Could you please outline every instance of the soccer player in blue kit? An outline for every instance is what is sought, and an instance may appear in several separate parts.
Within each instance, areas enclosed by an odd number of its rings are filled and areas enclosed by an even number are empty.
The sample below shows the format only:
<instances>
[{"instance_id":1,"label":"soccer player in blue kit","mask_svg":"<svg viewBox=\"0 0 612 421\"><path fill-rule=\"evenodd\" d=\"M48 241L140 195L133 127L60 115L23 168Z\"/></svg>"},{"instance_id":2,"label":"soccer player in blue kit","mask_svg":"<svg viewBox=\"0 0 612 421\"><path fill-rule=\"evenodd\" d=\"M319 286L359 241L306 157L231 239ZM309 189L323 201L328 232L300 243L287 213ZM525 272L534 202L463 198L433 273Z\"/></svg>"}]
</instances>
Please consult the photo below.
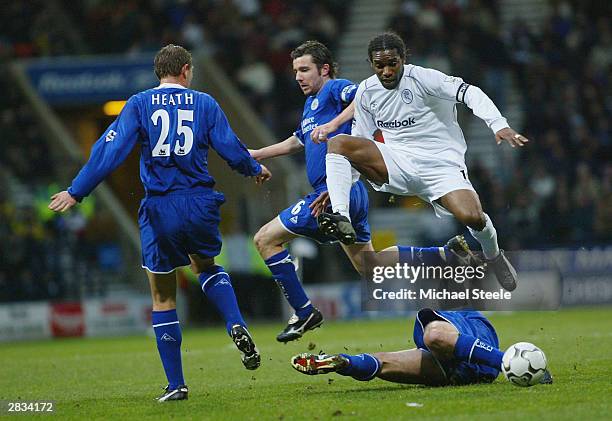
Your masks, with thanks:
<instances>
[{"instance_id":1,"label":"soccer player in blue kit","mask_svg":"<svg viewBox=\"0 0 612 421\"><path fill-rule=\"evenodd\" d=\"M392 352L361 353L356 355L342 354L320 354L302 353L291 358L292 367L303 374L314 375L333 372L362 381L369 381L377 377L390 382L436 386L473 384L493 382L501 372L503 352L499 348L499 342L496 331L488 319L478 311L437 311L430 309L422 309L417 313L413 331L413 338L416 348ZM540 383L551 384L554 380L547 369Z\"/></svg>"},{"instance_id":2,"label":"soccer player in blue kit","mask_svg":"<svg viewBox=\"0 0 612 421\"><path fill-rule=\"evenodd\" d=\"M291 55L296 80L302 91L307 97L300 126L290 137L283 141L267 147L250 151L253 157L259 161L265 159L305 151L307 176L314 191L290 206L261 228L254 237L255 245L295 312L288 325L276 338L281 342L288 342L299 338L307 331L320 326L323 320L322 314L311 303L298 279L292 257L283 245L300 236L308 237L325 244L333 239L322 234L318 229L314 209L325 201L326 183L325 160L327 144L316 144L309 138L313 129L338 117L353 100L357 85L347 79L336 79L337 66L329 49L319 41L307 41L292 51ZM356 244L343 247L355 267L361 264L358 253L366 249L371 249L370 232L367 218L368 210L368 198L364 183L358 182L353 185L350 193L352 220L357 236ZM348 110L336 133L350 133L352 111Z\"/></svg>"},{"instance_id":3,"label":"soccer player in blue kit","mask_svg":"<svg viewBox=\"0 0 612 421\"><path fill-rule=\"evenodd\" d=\"M131 96L120 114L93 146L90 158L67 189L52 196L49 209L64 212L89 195L98 184L124 161L137 143L141 147L140 176L146 193L139 210L139 221L142 249L142 264L149 280L153 303L152 318L159 354L169 383L158 402L188 399L188 389L184 381L180 351L182 338L176 311L176 269L189 264L198 277L203 292L222 314L228 332L241 354L242 362L248 370L256 369L260 363L260 356L238 307L229 274L213 260L221 251L221 239L218 227L220 220L219 206L226 201L222 193L212 190L215 183L207 168L209 148L213 149L235 170L245 176L254 177L258 184L270 179L271 173L254 159L232 130L223 111L210 95L189 89L193 75L192 56L185 48L168 44L158 52L154 60L154 69L161 85Z\"/></svg>"},{"instance_id":4,"label":"soccer player in blue kit","mask_svg":"<svg viewBox=\"0 0 612 421\"><path fill-rule=\"evenodd\" d=\"M254 237L255 245L295 312L285 329L276 337L279 342L287 342L298 339L307 331L319 327L323 321L323 315L311 303L299 280L290 253L282 246L300 236L308 237L320 243L330 243L336 239L325 235L318 229L316 218L328 203L325 159L328 144L313 141L312 136L325 137L341 133L350 133L354 107L353 102L357 86L349 80L336 78L337 66L329 49L319 41L306 41L291 52L295 78L306 98L301 123L297 130L285 140L270 146L250 151L254 159L260 160L305 151L307 176L314 191L284 210L275 218L263 226ZM361 252L374 252L370 237L370 228L368 222L368 196L364 184L359 181L353 184L350 193L351 222L356 234L356 242L350 245L341 245L355 268L360 274L364 271ZM451 262L455 256L465 259L469 251L461 236L457 236L444 247L420 247L392 246L376 256L388 260L380 264L389 264L396 261L431 264L445 264Z\"/></svg>"}]
</instances>

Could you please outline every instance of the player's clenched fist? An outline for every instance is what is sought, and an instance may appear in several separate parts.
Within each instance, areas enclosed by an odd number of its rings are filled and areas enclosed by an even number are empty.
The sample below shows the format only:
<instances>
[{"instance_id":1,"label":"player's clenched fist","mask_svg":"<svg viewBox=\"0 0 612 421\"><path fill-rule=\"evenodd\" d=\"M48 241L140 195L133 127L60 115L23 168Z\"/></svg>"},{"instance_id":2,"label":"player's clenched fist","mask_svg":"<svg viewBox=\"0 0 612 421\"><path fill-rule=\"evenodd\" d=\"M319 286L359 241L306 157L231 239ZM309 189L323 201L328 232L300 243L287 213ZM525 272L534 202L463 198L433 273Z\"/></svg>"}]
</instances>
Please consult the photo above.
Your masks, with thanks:
<instances>
[{"instance_id":1,"label":"player's clenched fist","mask_svg":"<svg viewBox=\"0 0 612 421\"><path fill-rule=\"evenodd\" d=\"M329 122L316 127L315 127L311 133L311 138L314 142L318 144L322 142L326 142L328 139L328 135L338 130L338 126Z\"/></svg>"},{"instance_id":2,"label":"player's clenched fist","mask_svg":"<svg viewBox=\"0 0 612 421\"><path fill-rule=\"evenodd\" d=\"M261 165L261 172L255 178L256 183L258 184L262 184L266 181L267 181L272 178L272 173L263 165Z\"/></svg>"},{"instance_id":3,"label":"player's clenched fist","mask_svg":"<svg viewBox=\"0 0 612 421\"><path fill-rule=\"evenodd\" d=\"M51 196L51 201L48 208L54 211L63 212L69 209L77 203L76 199L75 199L66 191L62 191Z\"/></svg>"}]
</instances>

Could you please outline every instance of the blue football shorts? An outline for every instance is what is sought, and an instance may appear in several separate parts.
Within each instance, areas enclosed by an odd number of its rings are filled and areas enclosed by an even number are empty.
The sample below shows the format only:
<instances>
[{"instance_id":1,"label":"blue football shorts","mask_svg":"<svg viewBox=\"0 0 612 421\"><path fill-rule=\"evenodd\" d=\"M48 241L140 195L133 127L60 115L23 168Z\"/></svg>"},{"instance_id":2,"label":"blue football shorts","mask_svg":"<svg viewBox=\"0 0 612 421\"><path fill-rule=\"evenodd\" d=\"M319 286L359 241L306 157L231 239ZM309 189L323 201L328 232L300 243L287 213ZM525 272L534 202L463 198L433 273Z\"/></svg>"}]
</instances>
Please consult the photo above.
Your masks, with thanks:
<instances>
[{"instance_id":1,"label":"blue football shorts","mask_svg":"<svg viewBox=\"0 0 612 421\"><path fill-rule=\"evenodd\" d=\"M494 347L499 349L499 341L495 330L485 316L476 311L436 311L429 309L422 309L417 313L413 333L413 338L417 347L424 350L428 350L424 343L423 337L425 326L432 321L437 320L449 322L462 334L471 335ZM490 383L494 381L501 371L485 365L456 360L438 361L445 373L451 384L460 385L479 383Z\"/></svg>"},{"instance_id":2,"label":"blue football shorts","mask_svg":"<svg viewBox=\"0 0 612 421\"><path fill-rule=\"evenodd\" d=\"M211 189L204 192L176 192L161 196L148 196L142 200L139 210L138 218L140 230L142 250L142 267L154 273L170 273L176 268L190 264L189 254L196 254L202 257L216 257L220 252L222 243L219 229L220 215L219 208L225 201L224 195Z\"/></svg>"},{"instance_id":3,"label":"blue football shorts","mask_svg":"<svg viewBox=\"0 0 612 421\"><path fill-rule=\"evenodd\" d=\"M280 212L278 216L279 220L286 230L294 234L312 239L322 244L337 242L334 238L325 235L319 231L316 218L311 215L311 210L309 207L319 195L319 193L313 192L304 197L291 206ZM360 180L352 186L350 196L350 211L351 221L356 233L356 243L365 243L369 242L371 238L370 229L368 221L368 210L369 206L367 190L364 184Z\"/></svg>"}]
</instances>

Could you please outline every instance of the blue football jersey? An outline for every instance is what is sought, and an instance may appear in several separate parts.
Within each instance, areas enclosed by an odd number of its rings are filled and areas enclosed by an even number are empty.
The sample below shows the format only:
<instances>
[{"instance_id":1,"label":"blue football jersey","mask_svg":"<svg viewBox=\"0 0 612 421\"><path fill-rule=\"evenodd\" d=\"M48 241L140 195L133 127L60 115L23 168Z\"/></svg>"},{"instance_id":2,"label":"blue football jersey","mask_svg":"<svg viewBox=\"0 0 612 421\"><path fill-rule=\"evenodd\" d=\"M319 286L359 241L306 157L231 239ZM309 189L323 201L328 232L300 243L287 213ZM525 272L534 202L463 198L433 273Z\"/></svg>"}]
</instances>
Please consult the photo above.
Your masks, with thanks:
<instances>
[{"instance_id":1,"label":"blue football jersey","mask_svg":"<svg viewBox=\"0 0 612 421\"><path fill-rule=\"evenodd\" d=\"M310 183L316 192L327 190L326 179L325 156L327 152L327 143L315 144L310 137L311 131L316 127L332 120L354 99L358 86L346 79L331 79L325 83L317 95L310 96L306 99L300 127L293 133L305 147L306 172ZM351 121L344 123L336 132L329 135L330 137L340 133L351 134Z\"/></svg>"},{"instance_id":2,"label":"blue football jersey","mask_svg":"<svg viewBox=\"0 0 612 421\"><path fill-rule=\"evenodd\" d=\"M117 118L94 144L88 161L73 181L67 192L79 200L88 195L100 182L123 162L137 143L141 146L140 176L147 195L161 195L175 191L186 191L200 187L212 187L215 181L208 171L208 152L211 147L235 170L246 176L253 176L261 173L261 166L251 157L246 148L232 130L224 113L218 104L210 95L175 84L165 83L156 88L147 90L131 97Z\"/></svg>"}]
</instances>

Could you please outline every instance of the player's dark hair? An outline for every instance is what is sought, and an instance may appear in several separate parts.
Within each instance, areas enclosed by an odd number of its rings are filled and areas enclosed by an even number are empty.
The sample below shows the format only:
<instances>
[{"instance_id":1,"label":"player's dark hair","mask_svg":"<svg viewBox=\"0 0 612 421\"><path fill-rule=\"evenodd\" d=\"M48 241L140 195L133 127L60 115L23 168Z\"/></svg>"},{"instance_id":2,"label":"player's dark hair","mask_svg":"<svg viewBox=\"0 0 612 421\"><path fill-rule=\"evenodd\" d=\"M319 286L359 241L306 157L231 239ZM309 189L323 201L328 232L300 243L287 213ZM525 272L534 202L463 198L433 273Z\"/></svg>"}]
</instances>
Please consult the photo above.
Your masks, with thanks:
<instances>
[{"instance_id":1,"label":"player's dark hair","mask_svg":"<svg viewBox=\"0 0 612 421\"><path fill-rule=\"evenodd\" d=\"M405 61L407 52L405 45L401 37L397 33L390 31L377 35L369 41L368 48L368 58L371 62L372 58L372 53L382 51L395 49L401 58Z\"/></svg>"},{"instance_id":2,"label":"player's dark hair","mask_svg":"<svg viewBox=\"0 0 612 421\"><path fill-rule=\"evenodd\" d=\"M318 69L320 70L324 64L328 64L330 68L329 73L329 77L333 79L336 77L338 70L338 65L334 60L331 51L322 43L318 41L309 40L296 47L291 53L291 59L294 60L305 55L312 55L312 61L316 64Z\"/></svg>"},{"instance_id":3,"label":"player's dark hair","mask_svg":"<svg viewBox=\"0 0 612 421\"><path fill-rule=\"evenodd\" d=\"M163 77L170 76L179 76L184 65L188 63L190 68L192 65L192 56L190 52L181 46L170 44L161 49L156 55L154 59L154 72L160 81Z\"/></svg>"}]
</instances>

